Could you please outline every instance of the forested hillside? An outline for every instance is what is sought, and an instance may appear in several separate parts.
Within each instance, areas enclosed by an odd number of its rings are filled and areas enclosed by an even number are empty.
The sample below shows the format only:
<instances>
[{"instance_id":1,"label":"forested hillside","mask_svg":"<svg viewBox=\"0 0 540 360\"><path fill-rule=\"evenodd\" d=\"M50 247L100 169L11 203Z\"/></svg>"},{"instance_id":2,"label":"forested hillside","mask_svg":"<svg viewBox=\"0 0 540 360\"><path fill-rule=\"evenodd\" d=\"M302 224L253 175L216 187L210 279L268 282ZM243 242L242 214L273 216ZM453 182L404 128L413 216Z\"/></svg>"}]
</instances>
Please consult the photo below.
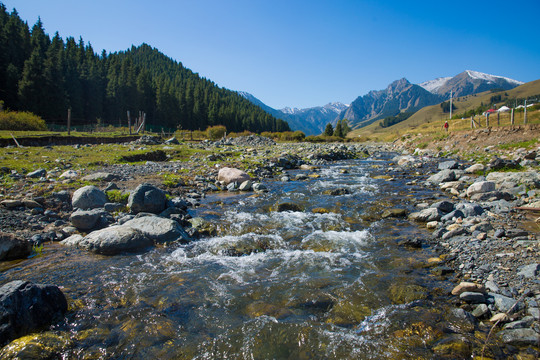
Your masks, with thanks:
<instances>
[{"instance_id":1,"label":"forested hillside","mask_svg":"<svg viewBox=\"0 0 540 360\"><path fill-rule=\"evenodd\" d=\"M270 115L235 92L221 88L211 81L200 76L146 44L121 52L108 54L104 51L100 54L96 54L90 43L85 43L82 38L77 41L71 36L64 40L57 33L51 38L44 31L40 18L31 29L27 23L23 22L15 9L10 14L0 2L0 99L6 107L13 110L30 111L43 117L49 123L65 123L68 108L72 109L73 124L92 124L97 122L116 124L121 120L125 123L127 110L136 115L140 111L147 113L147 124L169 128L202 129L214 125L225 125L229 131L289 131L288 123Z\"/></svg>"}]
</instances>

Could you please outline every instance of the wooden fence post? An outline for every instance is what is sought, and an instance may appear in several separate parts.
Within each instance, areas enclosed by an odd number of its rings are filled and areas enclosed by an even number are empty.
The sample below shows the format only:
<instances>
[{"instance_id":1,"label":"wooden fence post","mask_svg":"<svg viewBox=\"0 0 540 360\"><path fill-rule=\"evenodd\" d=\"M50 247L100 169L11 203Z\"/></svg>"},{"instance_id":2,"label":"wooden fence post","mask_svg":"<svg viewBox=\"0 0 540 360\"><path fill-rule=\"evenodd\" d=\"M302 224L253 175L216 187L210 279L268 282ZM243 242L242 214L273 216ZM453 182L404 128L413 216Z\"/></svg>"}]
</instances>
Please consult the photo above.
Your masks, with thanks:
<instances>
[{"instance_id":1,"label":"wooden fence post","mask_svg":"<svg viewBox=\"0 0 540 360\"><path fill-rule=\"evenodd\" d=\"M68 137L70 134L71 118L71 108L68 108L68 112L67 127Z\"/></svg>"},{"instance_id":2,"label":"wooden fence post","mask_svg":"<svg viewBox=\"0 0 540 360\"><path fill-rule=\"evenodd\" d=\"M514 123L514 108L512 108L511 111L511 124L513 127Z\"/></svg>"}]
</instances>

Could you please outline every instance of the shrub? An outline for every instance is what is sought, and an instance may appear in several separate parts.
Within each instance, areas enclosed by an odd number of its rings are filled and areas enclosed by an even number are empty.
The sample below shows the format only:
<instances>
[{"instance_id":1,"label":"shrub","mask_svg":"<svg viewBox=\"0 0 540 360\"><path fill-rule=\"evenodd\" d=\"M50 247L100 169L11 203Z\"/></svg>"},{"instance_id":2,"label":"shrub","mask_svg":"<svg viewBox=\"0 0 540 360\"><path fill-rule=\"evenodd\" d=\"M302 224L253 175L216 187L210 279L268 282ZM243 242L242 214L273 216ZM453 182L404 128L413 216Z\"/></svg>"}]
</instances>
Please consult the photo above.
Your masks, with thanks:
<instances>
[{"instance_id":1,"label":"shrub","mask_svg":"<svg viewBox=\"0 0 540 360\"><path fill-rule=\"evenodd\" d=\"M222 125L218 125L214 126L208 127L206 131L208 138L212 140L216 140L220 139L225 135L226 131L226 127Z\"/></svg>"},{"instance_id":2,"label":"shrub","mask_svg":"<svg viewBox=\"0 0 540 360\"><path fill-rule=\"evenodd\" d=\"M42 131L47 130L46 122L40 117L32 113L28 112L0 111L0 130L27 131Z\"/></svg>"},{"instance_id":3,"label":"shrub","mask_svg":"<svg viewBox=\"0 0 540 360\"><path fill-rule=\"evenodd\" d=\"M285 132L281 133L280 138L283 141L301 141L305 139L305 135L303 132L299 131L292 132L288 131L289 132Z\"/></svg>"}]
</instances>

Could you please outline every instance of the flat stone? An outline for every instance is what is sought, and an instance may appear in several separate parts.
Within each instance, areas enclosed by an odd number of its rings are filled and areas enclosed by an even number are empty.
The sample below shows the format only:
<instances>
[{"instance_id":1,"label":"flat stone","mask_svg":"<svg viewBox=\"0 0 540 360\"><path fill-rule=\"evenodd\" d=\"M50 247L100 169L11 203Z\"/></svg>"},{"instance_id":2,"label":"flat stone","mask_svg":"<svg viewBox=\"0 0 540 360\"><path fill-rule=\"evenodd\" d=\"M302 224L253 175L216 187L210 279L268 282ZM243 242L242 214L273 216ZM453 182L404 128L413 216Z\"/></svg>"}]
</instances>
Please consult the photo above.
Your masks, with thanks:
<instances>
[{"instance_id":1,"label":"flat stone","mask_svg":"<svg viewBox=\"0 0 540 360\"><path fill-rule=\"evenodd\" d=\"M174 241L189 241L190 237L177 221L156 216L144 216L142 217L135 218L124 223L123 226L130 227L142 232L145 236L157 243L162 243Z\"/></svg>"},{"instance_id":2,"label":"flat stone","mask_svg":"<svg viewBox=\"0 0 540 360\"><path fill-rule=\"evenodd\" d=\"M8 209L13 209L19 207L21 207L23 204L21 200L4 200L0 202L0 205Z\"/></svg>"},{"instance_id":3,"label":"flat stone","mask_svg":"<svg viewBox=\"0 0 540 360\"><path fill-rule=\"evenodd\" d=\"M92 232L77 243L78 246L93 252L105 255L113 255L125 252L138 252L153 245L153 241L141 232L134 228L122 225L117 225Z\"/></svg>"},{"instance_id":4,"label":"flat stone","mask_svg":"<svg viewBox=\"0 0 540 360\"><path fill-rule=\"evenodd\" d=\"M407 211L405 209L393 208L391 209L385 209L383 212L381 216L382 218L397 217L404 217L407 215Z\"/></svg>"},{"instance_id":5,"label":"flat stone","mask_svg":"<svg viewBox=\"0 0 540 360\"><path fill-rule=\"evenodd\" d=\"M105 172L99 172L91 174L90 174L83 177L82 180L87 181L111 181L116 180L117 176L111 173Z\"/></svg>"},{"instance_id":6,"label":"flat stone","mask_svg":"<svg viewBox=\"0 0 540 360\"><path fill-rule=\"evenodd\" d=\"M78 210L71 214L70 219L71 223L78 229L83 231L87 231L93 229L99 221L101 216L105 214L105 211L101 209L94 209L90 210Z\"/></svg>"},{"instance_id":7,"label":"flat stone","mask_svg":"<svg viewBox=\"0 0 540 360\"><path fill-rule=\"evenodd\" d=\"M454 171L449 169L444 169L446 170L442 170L438 173L431 176L427 179L428 182L434 185L438 185L441 183L452 181L456 180L456 175Z\"/></svg>"},{"instance_id":8,"label":"flat stone","mask_svg":"<svg viewBox=\"0 0 540 360\"><path fill-rule=\"evenodd\" d=\"M489 293L489 296L493 297L496 308L501 312L507 313L517 301L510 297L509 297L499 294ZM523 308L524 306L523 302L520 302L514 307L512 312L516 312Z\"/></svg>"},{"instance_id":9,"label":"flat stone","mask_svg":"<svg viewBox=\"0 0 540 360\"><path fill-rule=\"evenodd\" d=\"M523 266L522 265L519 269L518 275L523 276L527 278L531 278L533 279L538 278L538 277L540 270L540 264L531 264Z\"/></svg>"},{"instance_id":10,"label":"flat stone","mask_svg":"<svg viewBox=\"0 0 540 360\"><path fill-rule=\"evenodd\" d=\"M485 302L485 298L484 294L477 292L463 292L459 295L460 299L466 302L471 303L477 304Z\"/></svg>"},{"instance_id":11,"label":"flat stone","mask_svg":"<svg viewBox=\"0 0 540 360\"><path fill-rule=\"evenodd\" d=\"M480 172L485 170L485 166L482 164L475 164L465 169L465 173L470 174Z\"/></svg>"},{"instance_id":12,"label":"flat stone","mask_svg":"<svg viewBox=\"0 0 540 360\"><path fill-rule=\"evenodd\" d=\"M490 192L495 191L495 184L494 182L486 181L479 181L481 182L476 182L470 185L467 190L467 196L470 197L475 194L486 193Z\"/></svg>"},{"instance_id":13,"label":"flat stone","mask_svg":"<svg viewBox=\"0 0 540 360\"><path fill-rule=\"evenodd\" d=\"M436 221L440 220L443 215L443 214L439 209L435 208L429 208L416 212L412 213L409 215L409 219L420 222L427 222Z\"/></svg>"},{"instance_id":14,"label":"flat stone","mask_svg":"<svg viewBox=\"0 0 540 360\"><path fill-rule=\"evenodd\" d=\"M36 170L27 174L26 177L29 178L38 178L45 177L47 173L48 172L44 169L40 169Z\"/></svg>"},{"instance_id":15,"label":"flat stone","mask_svg":"<svg viewBox=\"0 0 540 360\"><path fill-rule=\"evenodd\" d=\"M470 282L461 282L460 284L455 287L454 288L451 292L451 294L457 296L464 292L485 292L484 287L480 284L478 284Z\"/></svg>"},{"instance_id":16,"label":"flat stone","mask_svg":"<svg viewBox=\"0 0 540 360\"><path fill-rule=\"evenodd\" d=\"M452 169L456 169L459 167L459 163L457 161L453 160L449 160L447 161L441 162L438 164L438 168L439 170Z\"/></svg>"},{"instance_id":17,"label":"flat stone","mask_svg":"<svg viewBox=\"0 0 540 360\"><path fill-rule=\"evenodd\" d=\"M539 338L539 334L532 329L528 328L520 329L503 330L498 334L504 343L515 346L534 346L538 344Z\"/></svg>"}]
</instances>

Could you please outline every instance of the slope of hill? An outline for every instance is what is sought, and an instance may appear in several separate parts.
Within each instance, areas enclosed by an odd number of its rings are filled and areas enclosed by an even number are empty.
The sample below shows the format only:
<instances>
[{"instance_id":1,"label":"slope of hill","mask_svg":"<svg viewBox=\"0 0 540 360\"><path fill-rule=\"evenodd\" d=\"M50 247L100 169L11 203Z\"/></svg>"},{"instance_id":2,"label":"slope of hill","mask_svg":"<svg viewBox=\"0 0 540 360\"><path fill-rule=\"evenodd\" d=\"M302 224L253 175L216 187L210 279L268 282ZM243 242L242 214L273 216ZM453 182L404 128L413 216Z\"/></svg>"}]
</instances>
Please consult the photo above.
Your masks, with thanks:
<instances>
[{"instance_id":1,"label":"slope of hill","mask_svg":"<svg viewBox=\"0 0 540 360\"><path fill-rule=\"evenodd\" d=\"M369 93L354 100L348 108L340 113L339 119L347 119L352 128L359 128L370 124L378 119L395 115L403 111L411 112L426 106L440 102L443 99L438 95L433 94L418 85L411 84L407 79L403 78L390 84L385 90L375 91L370 91Z\"/></svg>"},{"instance_id":2,"label":"slope of hill","mask_svg":"<svg viewBox=\"0 0 540 360\"><path fill-rule=\"evenodd\" d=\"M41 116L49 123L65 123L68 108L72 109L72 125L95 124L98 120L105 124L118 124L120 119L126 121L127 110L136 115L140 110L147 114L147 124L165 128L202 129L214 125L225 125L229 131L285 131L290 129L287 123L272 116L234 92L220 87L146 44L117 53L97 55L91 46L81 39L77 42L71 36L64 41L57 33L52 39L45 33L40 19L30 30L27 24L21 20L15 10L10 15L4 5L0 3L0 97L5 107L15 110L30 111Z\"/></svg>"},{"instance_id":3,"label":"slope of hill","mask_svg":"<svg viewBox=\"0 0 540 360\"><path fill-rule=\"evenodd\" d=\"M392 139L401 134L408 132L439 131L443 122L448 119L449 114L444 112L440 105L436 104L422 108L406 120L397 124L386 128L382 128L377 121L366 127L353 131L350 136L358 136L369 137L375 139L388 140ZM507 101L513 103L519 99L518 104L522 104L523 99L529 97L534 97L540 99L540 80L536 80L514 88L510 90L497 92L487 91L482 93L465 96L453 99L456 107L454 114L458 116L469 111L477 109L483 104L492 104L491 100L500 97L499 104L502 104Z\"/></svg>"}]
</instances>

